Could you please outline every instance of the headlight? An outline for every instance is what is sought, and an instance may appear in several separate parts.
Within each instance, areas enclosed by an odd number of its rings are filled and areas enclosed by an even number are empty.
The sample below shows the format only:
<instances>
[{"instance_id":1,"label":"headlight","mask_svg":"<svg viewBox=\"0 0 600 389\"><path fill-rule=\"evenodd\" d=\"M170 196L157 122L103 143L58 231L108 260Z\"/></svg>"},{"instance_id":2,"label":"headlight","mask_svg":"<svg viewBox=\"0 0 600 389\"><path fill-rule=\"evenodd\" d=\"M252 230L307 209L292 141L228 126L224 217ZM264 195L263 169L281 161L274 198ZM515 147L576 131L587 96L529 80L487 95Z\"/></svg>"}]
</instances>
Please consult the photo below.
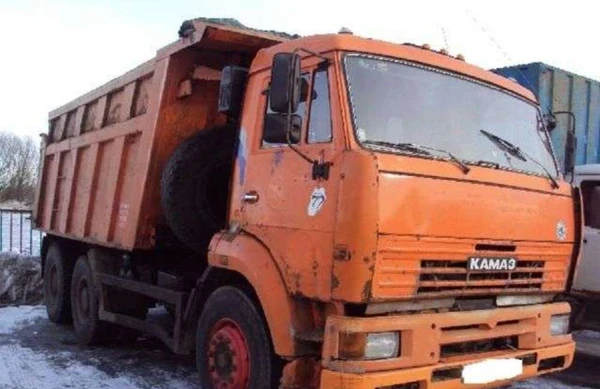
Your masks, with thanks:
<instances>
[{"instance_id":1,"label":"headlight","mask_svg":"<svg viewBox=\"0 0 600 389\"><path fill-rule=\"evenodd\" d=\"M365 350L365 359L369 360L391 358L398 356L399 346L399 332L384 332L382 333L372 333L367 335L367 338Z\"/></svg>"},{"instance_id":2,"label":"headlight","mask_svg":"<svg viewBox=\"0 0 600 389\"><path fill-rule=\"evenodd\" d=\"M353 360L373 360L393 358L398 357L400 346L400 336L398 332L382 332L378 333L340 333L339 357L342 359Z\"/></svg>"},{"instance_id":3,"label":"headlight","mask_svg":"<svg viewBox=\"0 0 600 389\"><path fill-rule=\"evenodd\" d=\"M561 315L555 315L551 316L550 328L550 332L552 336L563 335L569 333L570 316L566 314Z\"/></svg>"}]
</instances>

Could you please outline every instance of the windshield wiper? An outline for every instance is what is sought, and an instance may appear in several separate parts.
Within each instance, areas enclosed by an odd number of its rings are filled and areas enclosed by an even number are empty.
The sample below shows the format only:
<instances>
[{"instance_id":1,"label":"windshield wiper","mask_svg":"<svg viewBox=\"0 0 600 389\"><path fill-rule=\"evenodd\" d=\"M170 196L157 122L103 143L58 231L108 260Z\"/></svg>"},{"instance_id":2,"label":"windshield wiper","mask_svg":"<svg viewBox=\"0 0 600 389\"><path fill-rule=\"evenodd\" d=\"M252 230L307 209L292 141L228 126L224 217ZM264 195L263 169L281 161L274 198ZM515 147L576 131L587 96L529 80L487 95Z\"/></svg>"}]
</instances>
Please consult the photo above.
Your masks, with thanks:
<instances>
[{"instance_id":1,"label":"windshield wiper","mask_svg":"<svg viewBox=\"0 0 600 389\"><path fill-rule=\"evenodd\" d=\"M363 143L387 147L402 151L412 152L414 153L431 156L432 155L431 151L439 152L447 155L450 159L456 163L464 174L468 174L470 172L470 168L462 161L453 154L446 150L438 149L427 146L410 143L395 143L391 142L370 140L363 141Z\"/></svg>"},{"instance_id":2,"label":"windshield wiper","mask_svg":"<svg viewBox=\"0 0 600 389\"><path fill-rule=\"evenodd\" d=\"M446 154L448 157L456 163L464 174L468 174L470 172L470 168L461 160L452 153L446 150L433 148L428 146L422 146L422 145L418 147L420 147L424 148L424 149L438 152Z\"/></svg>"},{"instance_id":3,"label":"windshield wiper","mask_svg":"<svg viewBox=\"0 0 600 389\"><path fill-rule=\"evenodd\" d=\"M372 140L366 140L362 143L390 148L397 150L403 151L430 156L432 154L428 151L420 147L420 146L409 143L396 143L384 141Z\"/></svg>"},{"instance_id":4,"label":"windshield wiper","mask_svg":"<svg viewBox=\"0 0 600 389\"><path fill-rule=\"evenodd\" d=\"M509 152L509 153L525 162L527 159L521 149L510 142L498 136L487 131L483 129L479 131L503 149Z\"/></svg>"},{"instance_id":5,"label":"windshield wiper","mask_svg":"<svg viewBox=\"0 0 600 389\"><path fill-rule=\"evenodd\" d=\"M522 150L517 146L506 140L500 137L485 130L480 130L481 134L482 133L496 144L513 155L525 162L529 159L543 170L547 177L551 182L553 189L559 188L559 184L549 171L538 161Z\"/></svg>"}]
</instances>

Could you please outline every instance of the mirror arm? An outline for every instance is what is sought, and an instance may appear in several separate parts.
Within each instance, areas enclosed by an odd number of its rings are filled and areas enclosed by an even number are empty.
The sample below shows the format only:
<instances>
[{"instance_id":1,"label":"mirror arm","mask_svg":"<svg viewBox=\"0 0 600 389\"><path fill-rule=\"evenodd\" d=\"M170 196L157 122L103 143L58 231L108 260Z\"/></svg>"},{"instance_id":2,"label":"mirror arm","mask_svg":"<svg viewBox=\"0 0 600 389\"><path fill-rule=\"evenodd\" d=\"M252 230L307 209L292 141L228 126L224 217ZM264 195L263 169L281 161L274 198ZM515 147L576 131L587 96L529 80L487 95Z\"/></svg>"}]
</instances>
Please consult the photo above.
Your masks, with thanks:
<instances>
[{"instance_id":1,"label":"mirror arm","mask_svg":"<svg viewBox=\"0 0 600 389\"><path fill-rule=\"evenodd\" d=\"M552 114L557 115L564 114L569 115L572 120L571 123L570 136L572 136L574 142L577 142L576 135L576 117L573 112L569 111L557 111ZM571 173L570 180L571 185L574 181L574 172L569 172ZM576 148L576 144L575 143L574 148ZM576 150L572 150L573 152ZM575 156L572 157L575 158ZM573 168L574 170L574 165Z\"/></svg>"},{"instance_id":2,"label":"mirror arm","mask_svg":"<svg viewBox=\"0 0 600 389\"><path fill-rule=\"evenodd\" d=\"M324 56L317 52L315 52L301 47L299 48L294 49L293 53L296 54L299 52L304 52L312 56L314 56L323 59L323 61L322 63L329 65L331 61L330 59Z\"/></svg>"},{"instance_id":3,"label":"mirror arm","mask_svg":"<svg viewBox=\"0 0 600 389\"><path fill-rule=\"evenodd\" d=\"M576 127L575 122L576 124L576 117L573 112L569 111L557 111L552 114L556 115L565 114L570 116L572 120L571 130L573 135L575 135L575 131Z\"/></svg>"},{"instance_id":4,"label":"mirror arm","mask_svg":"<svg viewBox=\"0 0 600 389\"><path fill-rule=\"evenodd\" d=\"M296 153L302 158L307 161L307 162L312 164L314 161L304 154L292 144L291 139L292 118L292 114L290 109L289 108L291 107L288 107L288 111L286 119L286 137L287 145Z\"/></svg>"},{"instance_id":5,"label":"mirror arm","mask_svg":"<svg viewBox=\"0 0 600 389\"><path fill-rule=\"evenodd\" d=\"M317 160L313 160L309 157L303 153L293 145L291 141L291 137L292 115L288 108L286 136L287 145L297 154L303 159L309 163L312 167L312 171L311 175L313 180L316 180L321 178L325 180L329 180L329 175L330 167L334 164L331 162L320 162Z\"/></svg>"}]
</instances>

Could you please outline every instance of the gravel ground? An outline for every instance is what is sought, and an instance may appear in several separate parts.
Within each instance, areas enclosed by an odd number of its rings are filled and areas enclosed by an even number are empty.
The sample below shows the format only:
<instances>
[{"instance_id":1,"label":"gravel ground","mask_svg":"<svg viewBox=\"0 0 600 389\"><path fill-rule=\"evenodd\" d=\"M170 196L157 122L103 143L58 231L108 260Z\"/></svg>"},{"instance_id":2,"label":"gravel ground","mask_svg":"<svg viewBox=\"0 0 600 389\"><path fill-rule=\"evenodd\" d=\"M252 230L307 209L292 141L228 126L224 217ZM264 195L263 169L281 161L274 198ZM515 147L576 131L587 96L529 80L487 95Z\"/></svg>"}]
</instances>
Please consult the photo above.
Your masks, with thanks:
<instances>
[{"instance_id":1,"label":"gravel ground","mask_svg":"<svg viewBox=\"0 0 600 389\"><path fill-rule=\"evenodd\" d=\"M77 344L72 328L49 323L43 306L0 307L0 389L48 389L71 388L102 389L199 389L193 358L175 356L155 339L141 338L134 344L113 344L102 347L84 347ZM513 384L510 389L559 389L600 388L600 359L583 356L577 356L575 365L567 372Z\"/></svg>"}]
</instances>

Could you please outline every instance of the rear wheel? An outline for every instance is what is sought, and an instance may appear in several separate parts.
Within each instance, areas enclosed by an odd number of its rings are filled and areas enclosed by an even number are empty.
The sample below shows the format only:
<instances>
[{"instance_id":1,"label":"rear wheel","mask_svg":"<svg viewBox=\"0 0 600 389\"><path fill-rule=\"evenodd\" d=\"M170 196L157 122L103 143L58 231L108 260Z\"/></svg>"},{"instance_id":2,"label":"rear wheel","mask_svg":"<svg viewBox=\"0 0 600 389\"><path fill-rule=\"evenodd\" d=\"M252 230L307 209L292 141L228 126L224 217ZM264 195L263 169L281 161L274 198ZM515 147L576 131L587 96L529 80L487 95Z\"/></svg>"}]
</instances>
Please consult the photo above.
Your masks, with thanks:
<instances>
[{"instance_id":1,"label":"rear wheel","mask_svg":"<svg viewBox=\"0 0 600 389\"><path fill-rule=\"evenodd\" d=\"M276 387L275 383L279 380L280 372L275 360L266 326L262 316L253 303L244 293L237 288L226 286L218 289L208 298L198 323L197 338L196 358L201 380L201 384L204 389L265 389Z\"/></svg>"},{"instance_id":2,"label":"rear wheel","mask_svg":"<svg viewBox=\"0 0 600 389\"><path fill-rule=\"evenodd\" d=\"M79 257L75 265L71 287L71 296L73 323L75 331L81 343L88 345L98 344L107 341L110 324L99 320L99 295L93 280L93 273L88 259L85 255Z\"/></svg>"},{"instance_id":3,"label":"rear wheel","mask_svg":"<svg viewBox=\"0 0 600 389\"><path fill-rule=\"evenodd\" d=\"M73 268L70 260L64 251L57 242L51 244L46 255L44 266L44 292L46 308L49 319L53 322L60 324L70 323L71 319L70 289L72 272Z\"/></svg>"}]
</instances>

